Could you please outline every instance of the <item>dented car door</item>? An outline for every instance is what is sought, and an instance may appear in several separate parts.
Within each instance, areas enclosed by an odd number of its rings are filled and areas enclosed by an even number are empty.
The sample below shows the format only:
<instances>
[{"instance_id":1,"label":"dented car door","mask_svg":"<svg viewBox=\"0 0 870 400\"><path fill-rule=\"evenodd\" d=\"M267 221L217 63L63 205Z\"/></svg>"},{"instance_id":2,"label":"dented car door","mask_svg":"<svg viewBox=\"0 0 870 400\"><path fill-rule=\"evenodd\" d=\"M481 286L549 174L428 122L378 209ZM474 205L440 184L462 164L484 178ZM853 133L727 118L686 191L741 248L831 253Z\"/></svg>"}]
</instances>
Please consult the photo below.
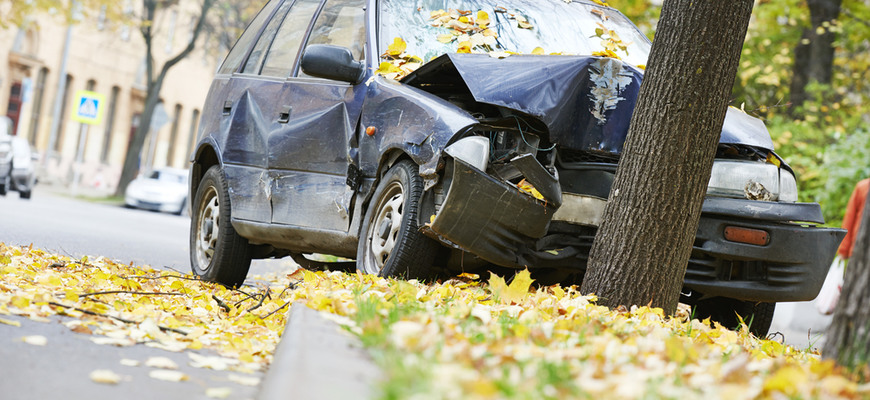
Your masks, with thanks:
<instances>
[{"instance_id":1,"label":"dented car door","mask_svg":"<svg viewBox=\"0 0 870 400\"><path fill-rule=\"evenodd\" d=\"M282 125L270 134L268 139L270 172L273 180L272 197L272 223L346 232L349 226L353 190L346 185L346 174L356 141L355 134L364 90L348 83L311 77L299 71L297 76L288 80L282 100ZM365 8L362 0L327 0L312 27L307 44L331 44L350 48L356 60L363 58Z\"/></svg>"}]
</instances>

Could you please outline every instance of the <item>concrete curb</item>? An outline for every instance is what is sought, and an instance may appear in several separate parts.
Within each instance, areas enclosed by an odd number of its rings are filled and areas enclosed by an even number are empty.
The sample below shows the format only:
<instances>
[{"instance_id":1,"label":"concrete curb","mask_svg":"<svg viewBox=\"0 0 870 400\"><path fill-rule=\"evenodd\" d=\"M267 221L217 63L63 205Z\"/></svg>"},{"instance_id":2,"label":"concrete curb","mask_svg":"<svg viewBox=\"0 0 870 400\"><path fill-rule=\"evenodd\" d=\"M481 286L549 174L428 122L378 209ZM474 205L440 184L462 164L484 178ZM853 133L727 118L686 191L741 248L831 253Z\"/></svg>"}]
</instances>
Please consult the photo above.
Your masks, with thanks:
<instances>
[{"instance_id":1,"label":"concrete curb","mask_svg":"<svg viewBox=\"0 0 870 400\"><path fill-rule=\"evenodd\" d=\"M263 380L257 398L259 400L302 399L371 399L376 394L373 385L383 375L357 338L341 329L338 324L323 317L319 312L300 304L291 306L286 327L275 353L272 363Z\"/></svg>"}]
</instances>

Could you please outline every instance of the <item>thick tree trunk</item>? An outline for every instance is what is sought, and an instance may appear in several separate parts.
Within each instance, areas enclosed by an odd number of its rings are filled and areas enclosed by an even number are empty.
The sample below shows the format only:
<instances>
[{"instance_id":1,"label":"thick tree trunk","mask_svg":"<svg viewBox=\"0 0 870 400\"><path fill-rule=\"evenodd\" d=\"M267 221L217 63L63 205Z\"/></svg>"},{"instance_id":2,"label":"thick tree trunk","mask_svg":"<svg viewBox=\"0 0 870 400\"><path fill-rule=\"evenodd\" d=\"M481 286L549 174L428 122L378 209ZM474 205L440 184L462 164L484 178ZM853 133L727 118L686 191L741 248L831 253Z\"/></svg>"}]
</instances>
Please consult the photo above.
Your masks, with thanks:
<instances>
[{"instance_id":1,"label":"thick tree trunk","mask_svg":"<svg viewBox=\"0 0 870 400\"><path fill-rule=\"evenodd\" d=\"M603 218L592 249L582 291L599 295L599 303L610 306L653 305L671 313L675 310L698 222L741 51L753 5L753 0L721 1L669 0L664 3L655 39L625 146Z\"/></svg>"},{"instance_id":2,"label":"thick tree trunk","mask_svg":"<svg viewBox=\"0 0 870 400\"><path fill-rule=\"evenodd\" d=\"M809 98L805 86L812 81L826 84L831 82L833 68L835 32L824 27L839 17L842 0L807 0L807 4L810 11L811 28L804 29L801 39L794 51L794 60L790 90L791 115L795 115L796 108L802 105Z\"/></svg>"},{"instance_id":3,"label":"thick tree trunk","mask_svg":"<svg viewBox=\"0 0 870 400\"><path fill-rule=\"evenodd\" d=\"M870 212L864 212L856 238L852 255L845 272L844 282L839 301L834 314L832 322L827 332L823 352L824 357L836 360L840 365L852 368L868 364L870 360L870 233L868 229L870 225ZM865 202L865 209L870 210L867 205Z\"/></svg>"}]
</instances>

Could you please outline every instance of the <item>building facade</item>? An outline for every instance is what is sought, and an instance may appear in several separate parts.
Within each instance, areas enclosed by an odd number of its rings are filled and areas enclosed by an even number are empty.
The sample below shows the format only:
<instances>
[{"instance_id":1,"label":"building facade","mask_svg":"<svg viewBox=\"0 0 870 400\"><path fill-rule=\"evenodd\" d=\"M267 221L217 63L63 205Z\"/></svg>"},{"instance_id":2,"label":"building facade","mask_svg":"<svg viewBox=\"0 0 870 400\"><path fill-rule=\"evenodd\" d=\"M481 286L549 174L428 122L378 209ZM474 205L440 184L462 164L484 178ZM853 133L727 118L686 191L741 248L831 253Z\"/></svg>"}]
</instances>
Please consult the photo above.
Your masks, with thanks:
<instances>
[{"instance_id":1,"label":"building facade","mask_svg":"<svg viewBox=\"0 0 870 400\"><path fill-rule=\"evenodd\" d=\"M103 20L100 15L85 17L71 26L58 16L40 15L32 18L26 25L0 30L0 115L8 115L14 122L16 135L27 137L41 157L39 175L41 180L70 185L75 175L80 177L78 185L111 193L116 187L129 143L140 119L146 92L145 65L146 45L137 27ZM196 50L170 70L161 92L161 106L154 121L164 123L157 129L152 129L139 160L141 172L163 166L186 167L194 143L202 105L221 55L206 51L202 44L210 38L201 36ZM196 10L184 10L185 3L195 8L196 2L183 2L161 12L155 25L157 33L154 41L155 69L181 51L191 37ZM74 120L76 94L84 89L103 95L101 123L87 126ZM69 35L65 74L61 73L67 36Z\"/></svg>"}]
</instances>

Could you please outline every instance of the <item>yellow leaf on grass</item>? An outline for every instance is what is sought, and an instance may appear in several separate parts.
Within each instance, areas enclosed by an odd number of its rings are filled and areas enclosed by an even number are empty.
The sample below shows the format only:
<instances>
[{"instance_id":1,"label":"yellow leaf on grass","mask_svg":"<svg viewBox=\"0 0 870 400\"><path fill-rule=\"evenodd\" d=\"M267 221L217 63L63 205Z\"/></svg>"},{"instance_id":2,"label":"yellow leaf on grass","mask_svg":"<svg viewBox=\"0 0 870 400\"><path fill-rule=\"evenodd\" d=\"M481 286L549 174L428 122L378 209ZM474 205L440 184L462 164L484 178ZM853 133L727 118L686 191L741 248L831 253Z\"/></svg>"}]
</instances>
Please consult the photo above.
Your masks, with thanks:
<instances>
[{"instance_id":1,"label":"yellow leaf on grass","mask_svg":"<svg viewBox=\"0 0 870 400\"><path fill-rule=\"evenodd\" d=\"M797 394L798 384L805 382L808 377L804 371L796 367L788 366L778 370L764 382L764 391L777 391L790 396Z\"/></svg>"},{"instance_id":2,"label":"yellow leaf on grass","mask_svg":"<svg viewBox=\"0 0 870 400\"><path fill-rule=\"evenodd\" d=\"M528 293L530 285L534 281L530 277L530 272L526 269L517 273L509 286L505 283L504 279L494 274L491 275L489 282L490 287L494 296L503 304L510 304L514 302L518 303L522 301Z\"/></svg>"}]
</instances>

